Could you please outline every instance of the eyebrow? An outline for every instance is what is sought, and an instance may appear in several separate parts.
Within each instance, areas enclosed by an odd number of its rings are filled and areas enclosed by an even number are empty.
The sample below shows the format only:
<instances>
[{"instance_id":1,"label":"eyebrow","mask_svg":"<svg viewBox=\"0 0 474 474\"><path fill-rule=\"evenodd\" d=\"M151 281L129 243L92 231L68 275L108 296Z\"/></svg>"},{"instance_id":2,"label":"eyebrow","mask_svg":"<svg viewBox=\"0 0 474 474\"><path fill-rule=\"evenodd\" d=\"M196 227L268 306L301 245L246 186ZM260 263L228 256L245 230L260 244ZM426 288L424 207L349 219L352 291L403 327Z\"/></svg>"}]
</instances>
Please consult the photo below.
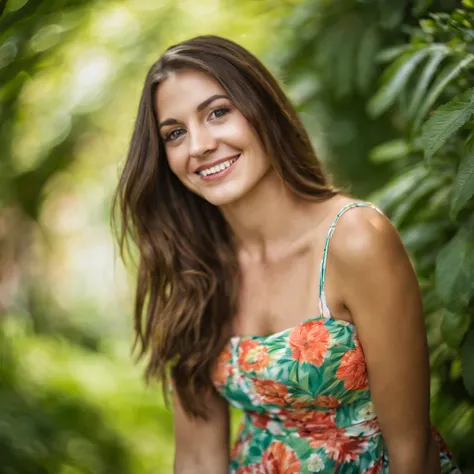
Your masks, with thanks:
<instances>
[{"instance_id":1,"label":"eyebrow","mask_svg":"<svg viewBox=\"0 0 474 474\"><path fill-rule=\"evenodd\" d=\"M213 102L218 99L223 98L229 99L230 98L226 95L220 94L216 94L211 96L202 102L197 106L197 111L200 112ZM174 125L180 123L175 119L171 118L163 121L159 123L159 129L163 128L165 126L170 125Z\"/></svg>"}]
</instances>

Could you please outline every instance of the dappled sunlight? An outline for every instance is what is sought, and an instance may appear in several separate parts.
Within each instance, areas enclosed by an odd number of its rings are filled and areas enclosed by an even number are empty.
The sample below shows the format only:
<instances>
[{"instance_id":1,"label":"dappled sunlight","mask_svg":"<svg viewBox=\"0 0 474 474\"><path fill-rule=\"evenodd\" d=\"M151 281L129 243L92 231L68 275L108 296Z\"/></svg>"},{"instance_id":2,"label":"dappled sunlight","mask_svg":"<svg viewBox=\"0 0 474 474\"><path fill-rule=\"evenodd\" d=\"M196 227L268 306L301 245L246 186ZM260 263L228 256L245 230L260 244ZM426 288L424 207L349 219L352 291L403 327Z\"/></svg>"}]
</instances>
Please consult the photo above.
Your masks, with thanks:
<instances>
[{"instance_id":1,"label":"dappled sunlight","mask_svg":"<svg viewBox=\"0 0 474 474\"><path fill-rule=\"evenodd\" d=\"M173 462L173 421L158 384L145 385L142 375L145 364L132 353L137 251L133 247L130 265L125 269L109 225L112 198L128 149L144 78L149 67L170 44L200 34L217 34L235 40L257 55L273 72L295 104L321 160L327 165L336 183L379 205L397 226L416 268L423 293L432 368L432 417L463 467L473 469L474 391L474 351L472 265L473 160L472 100L462 96L472 84L473 22L457 17L442 31L442 19L426 19L437 7L450 13L460 2L416 2L417 7L384 11L381 2L365 1L336 13L328 10L333 2L305 0L118 0L109 2L52 0L45 2L11 0L0 20L0 401L0 470L17 474L171 474ZM423 60L405 68L419 48L425 48ZM236 434L239 412L232 411L232 434ZM431 48L433 42L446 43L446 48ZM450 71L450 83L438 78ZM448 108L437 113L437 107L448 102ZM424 18L420 31L414 27Z\"/></svg>"}]
</instances>

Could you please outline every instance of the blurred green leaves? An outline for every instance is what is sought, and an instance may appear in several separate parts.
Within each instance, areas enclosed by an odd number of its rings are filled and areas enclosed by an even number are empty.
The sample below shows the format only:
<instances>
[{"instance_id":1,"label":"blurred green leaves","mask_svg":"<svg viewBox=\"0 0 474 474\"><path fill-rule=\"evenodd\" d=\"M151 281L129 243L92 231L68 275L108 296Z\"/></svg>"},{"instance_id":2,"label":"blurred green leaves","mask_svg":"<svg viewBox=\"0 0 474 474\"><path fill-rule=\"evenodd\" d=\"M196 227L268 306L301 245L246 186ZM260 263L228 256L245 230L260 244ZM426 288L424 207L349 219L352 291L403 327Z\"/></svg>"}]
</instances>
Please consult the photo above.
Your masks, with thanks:
<instances>
[{"instance_id":1,"label":"blurred green leaves","mask_svg":"<svg viewBox=\"0 0 474 474\"><path fill-rule=\"evenodd\" d=\"M171 427L171 414L164 409L156 388L145 393L140 375L132 373L127 351L120 357L98 353L94 354L78 347L64 338L34 335L29 326L16 315L11 315L0 328L0 337L3 353L2 377L0 381L0 399L2 406L0 414L0 454L2 458L2 472L19 474L72 472L92 474L121 473L169 472L171 445L169 434Z\"/></svg>"}]
</instances>

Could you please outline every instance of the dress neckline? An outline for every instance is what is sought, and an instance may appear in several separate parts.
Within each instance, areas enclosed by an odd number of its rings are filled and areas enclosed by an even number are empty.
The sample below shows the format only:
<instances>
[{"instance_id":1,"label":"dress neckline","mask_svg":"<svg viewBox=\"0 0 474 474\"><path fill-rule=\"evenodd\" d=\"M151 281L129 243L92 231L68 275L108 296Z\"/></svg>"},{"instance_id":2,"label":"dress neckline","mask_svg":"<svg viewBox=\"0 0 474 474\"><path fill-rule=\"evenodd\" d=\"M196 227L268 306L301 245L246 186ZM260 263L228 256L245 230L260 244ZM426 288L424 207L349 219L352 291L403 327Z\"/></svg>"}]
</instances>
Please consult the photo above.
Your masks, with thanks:
<instances>
[{"instance_id":1,"label":"dress neckline","mask_svg":"<svg viewBox=\"0 0 474 474\"><path fill-rule=\"evenodd\" d=\"M265 335L234 335L229 338L230 341L247 340L255 340L266 339L276 337L285 333L290 332L306 323L321 320L325 322L333 322L338 325L347 326L355 328L354 323L344 320L335 318L331 316L329 318L322 315L316 317L308 318L296 325L282 330L277 332L272 333Z\"/></svg>"},{"instance_id":2,"label":"dress neckline","mask_svg":"<svg viewBox=\"0 0 474 474\"><path fill-rule=\"evenodd\" d=\"M306 323L319 320L330 321L335 321L335 325L350 326L355 329L355 325L351 322L340 319L334 319L327 305L324 287L326 271L326 265L328 254L330 240L334 232L337 222L344 213L353 208L362 207L370 207L383 214L378 208L372 204L367 202L350 202L342 207L337 214L330 227L325 241L321 263L319 286L319 298L320 314L315 317L311 317L304 320L300 323L292 327L273 333L266 335L237 335L229 337L229 341L252 340L263 340L275 337L290 332Z\"/></svg>"}]
</instances>

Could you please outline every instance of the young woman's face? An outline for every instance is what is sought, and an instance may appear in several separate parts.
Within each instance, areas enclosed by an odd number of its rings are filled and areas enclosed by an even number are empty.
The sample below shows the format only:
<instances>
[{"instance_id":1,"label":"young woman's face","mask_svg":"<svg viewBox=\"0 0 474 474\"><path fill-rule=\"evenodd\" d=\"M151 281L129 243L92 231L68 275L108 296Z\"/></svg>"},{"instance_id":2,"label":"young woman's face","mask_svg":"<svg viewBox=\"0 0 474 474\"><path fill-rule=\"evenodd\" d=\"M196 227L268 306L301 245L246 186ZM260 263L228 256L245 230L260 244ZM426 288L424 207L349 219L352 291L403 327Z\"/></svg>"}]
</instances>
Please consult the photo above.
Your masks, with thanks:
<instances>
[{"instance_id":1,"label":"young woman's face","mask_svg":"<svg viewBox=\"0 0 474 474\"><path fill-rule=\"evenodd\" d=\"M185 186L214 205L221 206L237 201L252 189L270 169L270 161L263 149L261 142L253 128L242 114L233 104L219 83L205 73L196 71L180 71L172 74L159 85L156 95L156 103L159 131L165 146L168 162L172 171Z\"/></svg>"}]
</instances>

